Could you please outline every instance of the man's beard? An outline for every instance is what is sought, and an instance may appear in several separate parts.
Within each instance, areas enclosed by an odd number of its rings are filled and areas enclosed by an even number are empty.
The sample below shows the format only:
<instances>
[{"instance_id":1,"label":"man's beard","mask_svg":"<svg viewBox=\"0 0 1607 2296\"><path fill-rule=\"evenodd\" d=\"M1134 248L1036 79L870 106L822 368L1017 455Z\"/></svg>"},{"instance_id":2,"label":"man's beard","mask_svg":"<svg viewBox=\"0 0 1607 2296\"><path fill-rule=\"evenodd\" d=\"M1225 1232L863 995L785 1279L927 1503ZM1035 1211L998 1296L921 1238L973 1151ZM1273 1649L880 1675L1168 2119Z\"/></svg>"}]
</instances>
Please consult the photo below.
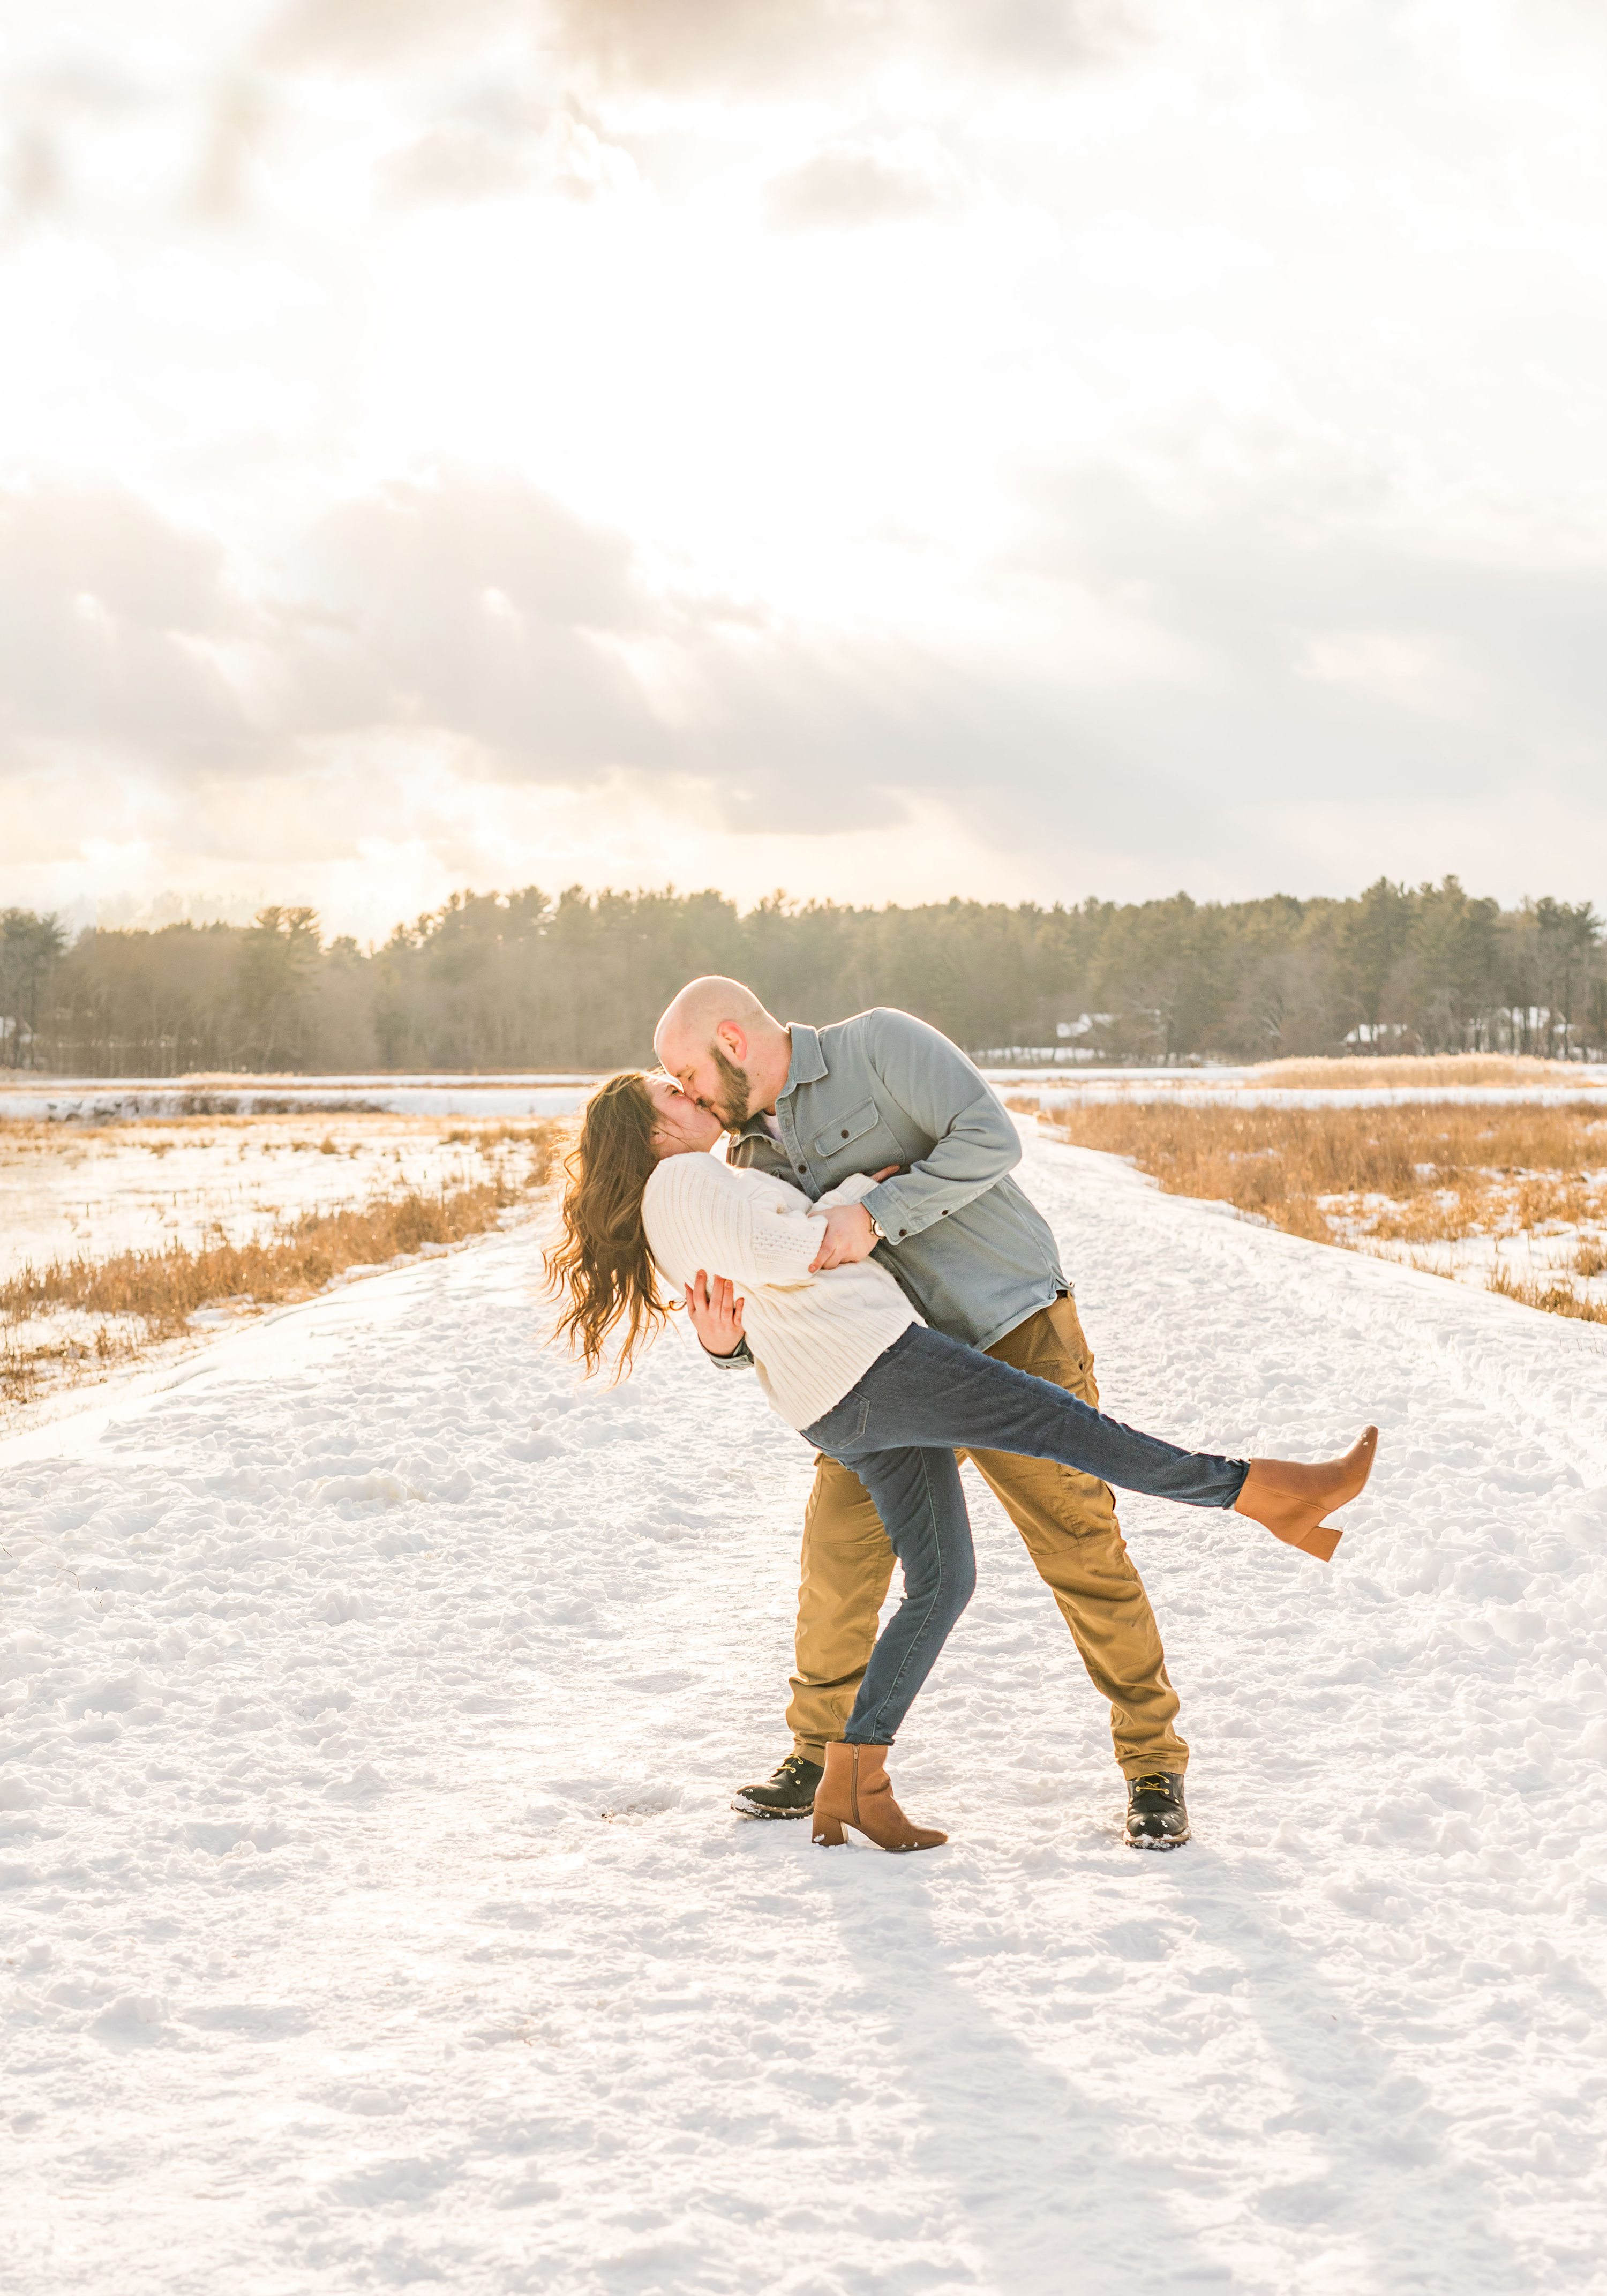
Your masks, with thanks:
<instances>
[{"instance_id":1,"label":"man's beard","mask_svg":"<svg viewBox=\"0 0 1607 2296\"><path fill-rule=\"evenodd\" d=\"M746 1071L733 1062L717 1040L711 1046L711 1056L723 1088L722 1095L713 1103L713 1111L728 1129L736 1130L746 1123L752 1112L752 1089Z\"/></svg>"}]
</instances>

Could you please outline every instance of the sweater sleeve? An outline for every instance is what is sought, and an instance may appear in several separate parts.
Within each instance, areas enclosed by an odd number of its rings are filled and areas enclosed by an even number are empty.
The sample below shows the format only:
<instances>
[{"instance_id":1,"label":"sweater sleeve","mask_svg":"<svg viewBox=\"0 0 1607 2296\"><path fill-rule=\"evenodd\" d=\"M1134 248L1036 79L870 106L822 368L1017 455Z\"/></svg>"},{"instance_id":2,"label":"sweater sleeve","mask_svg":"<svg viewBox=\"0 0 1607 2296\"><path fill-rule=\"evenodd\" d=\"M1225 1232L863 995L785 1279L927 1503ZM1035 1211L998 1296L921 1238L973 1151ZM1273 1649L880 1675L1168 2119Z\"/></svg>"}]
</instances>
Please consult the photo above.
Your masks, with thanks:
<instances>
[{"instance_id":1,"label":"sweater sleeve","mask_svg":"<svg viewBox=\"0 0 1607 2296\"><path fill-rule=\"evenodd\" d=\"M643 1208L651 1247L668 1272L679 1264L703 1268L740 1284L788 1287L812 1283L810 1265L820 1247L820 1226L807 1218L807 1201L799 1194L798 1213L772 1210L761 1193L744 1185L741 1177L710 1157L687 1155L666 1160L653 1176Z\"/></svg>"},{"instance_id":2,"label":"sweater sleeve","mask_svg":"<svg viewBox=\"0 0 1607 2296\"><path fill-rule=\"evenodd\" d=\"M819 1213L863 1201L876 1184L869 1174L857 1173L849 1176L820 1196L812 1208L813 1213Z\"/></svg>"}]
</instances>

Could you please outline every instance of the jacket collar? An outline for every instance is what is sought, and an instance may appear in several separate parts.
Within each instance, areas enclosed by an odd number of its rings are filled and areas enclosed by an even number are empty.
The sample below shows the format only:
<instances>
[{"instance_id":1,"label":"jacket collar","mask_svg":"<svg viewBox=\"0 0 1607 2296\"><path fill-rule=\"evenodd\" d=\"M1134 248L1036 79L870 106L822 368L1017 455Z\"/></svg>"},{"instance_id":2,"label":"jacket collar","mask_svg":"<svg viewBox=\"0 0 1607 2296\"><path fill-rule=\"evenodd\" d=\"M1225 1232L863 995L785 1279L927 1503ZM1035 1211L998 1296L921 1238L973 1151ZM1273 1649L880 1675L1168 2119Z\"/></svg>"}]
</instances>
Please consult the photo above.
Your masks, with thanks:
<instances>
[{"instance_id":1,"label":"jacket collar","mask_svg":"<svg viewBox=\"0 0 1607 2296\"><path fill-rule=\"evenodd\" d=\"M779 1098L785 1098L799 1085L819 1081L828 1074L828 1066L823 1053L818 1031L806 1023L789 1023L791 1051L787 1079Z\"/></svg>"}]
</instances>

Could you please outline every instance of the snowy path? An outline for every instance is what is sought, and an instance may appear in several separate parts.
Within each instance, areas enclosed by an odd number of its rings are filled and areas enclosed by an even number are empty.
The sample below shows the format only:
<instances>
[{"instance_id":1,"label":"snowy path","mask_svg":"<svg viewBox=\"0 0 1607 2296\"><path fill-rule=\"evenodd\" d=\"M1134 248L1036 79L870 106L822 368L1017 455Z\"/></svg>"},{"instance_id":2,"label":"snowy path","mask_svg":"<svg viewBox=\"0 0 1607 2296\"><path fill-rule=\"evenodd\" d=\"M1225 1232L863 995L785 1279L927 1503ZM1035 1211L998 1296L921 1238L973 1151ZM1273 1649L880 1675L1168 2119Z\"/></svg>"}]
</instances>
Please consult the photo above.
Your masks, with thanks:
<instances>
[{"instance_id":1,"label":"snowy path","mask_svg":"<svg viewBox=\"0 0 1607 2296\"><path fill-rule=\"evenodd\" d=\"M1103 1719L1013 1533L979 1496L981 1587L899 1750L899 1789L955 1838L926 1859L813 1851L804 1830L735 1821L726 1792L778 1757L806 1454L744 1382L709 1376L674 1342L625 1393L575 1395L568 1369L534 1346L529 1232L349 1290L221 1343L177 1384L0 1447L5 1714L0 1727L0 1892L9 2138L0 2286L35 2296L276 2296L408 2284L569 2296L1052 2296L1065 2292L1539 2292L1607 2289L1601 1763L1607 1741L1607 1334L1233 1221L1079 1151L1034 1144L1028 1181L1062 1233L1112 1409L1231 1447L1330 1447L1376 1415L1383 1464L1328 1573L1228 1519L1128 1506L1193 1740L1195 1844L1168 1859L1123 1850Z\"/></svg>"}]
</instances>

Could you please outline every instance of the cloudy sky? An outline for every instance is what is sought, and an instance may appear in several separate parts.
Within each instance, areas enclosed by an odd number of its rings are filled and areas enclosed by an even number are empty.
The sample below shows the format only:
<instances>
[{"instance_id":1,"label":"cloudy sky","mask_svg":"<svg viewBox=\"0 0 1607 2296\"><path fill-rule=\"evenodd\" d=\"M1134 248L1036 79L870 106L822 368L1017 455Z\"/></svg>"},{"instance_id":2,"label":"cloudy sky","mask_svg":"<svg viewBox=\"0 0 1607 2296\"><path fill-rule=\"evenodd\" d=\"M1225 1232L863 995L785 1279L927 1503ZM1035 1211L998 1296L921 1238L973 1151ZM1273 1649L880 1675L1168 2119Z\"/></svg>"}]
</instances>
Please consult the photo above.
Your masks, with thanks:
<instances>
[{"instance_id":1,"label":"cloudy sky","mask_svg":"<svg viewBox=\"0 0 1607 2296\"><path fill-rule=\"evenodd\" d=\"M1607 896L1607 20L1599 0L118 0L3 1L0 320L0 900L117 918L302 899L365 936L464 885L679 883L862 899L1328 891L1455 869L1480 890Z\"/></svg>"}]
</instances>

